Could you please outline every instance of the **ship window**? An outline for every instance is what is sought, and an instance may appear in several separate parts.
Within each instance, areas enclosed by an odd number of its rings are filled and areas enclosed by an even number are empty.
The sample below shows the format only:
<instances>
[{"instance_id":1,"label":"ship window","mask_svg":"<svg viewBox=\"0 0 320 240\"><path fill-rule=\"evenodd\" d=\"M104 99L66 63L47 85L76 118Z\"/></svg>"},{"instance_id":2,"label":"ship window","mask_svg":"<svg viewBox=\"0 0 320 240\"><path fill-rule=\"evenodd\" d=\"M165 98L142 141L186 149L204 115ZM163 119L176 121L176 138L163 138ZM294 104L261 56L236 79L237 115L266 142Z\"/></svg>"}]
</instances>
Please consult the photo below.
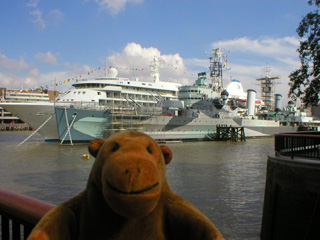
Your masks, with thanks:
<instances>
[{"instance_id":1,"label":"ship window","mask_svg":"<svg viewBox=\"0 0 320 240\"><path fill-rule=\"evenodd\" d=\"M101 92L97 92L98 95L101 95Z\"/></svg>"},{"instance_id":2,"label":"ship window","mask_svg":"<svg viewBox=\"0 0 320 240\"><path fill-rule=\"evenodd\" d=\"M85 90L84 92L83 90L82 94L86 94Z\"/></svg>"}]
</instances>

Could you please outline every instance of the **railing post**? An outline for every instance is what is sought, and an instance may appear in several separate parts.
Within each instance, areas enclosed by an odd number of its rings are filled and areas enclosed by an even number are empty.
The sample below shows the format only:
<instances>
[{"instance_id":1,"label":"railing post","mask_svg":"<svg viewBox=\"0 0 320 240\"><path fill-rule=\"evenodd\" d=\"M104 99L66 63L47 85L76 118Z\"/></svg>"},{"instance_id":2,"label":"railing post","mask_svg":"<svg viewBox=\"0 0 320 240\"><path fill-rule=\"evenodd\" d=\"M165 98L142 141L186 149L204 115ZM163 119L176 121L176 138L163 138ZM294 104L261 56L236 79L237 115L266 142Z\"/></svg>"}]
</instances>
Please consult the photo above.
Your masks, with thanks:
<instances>
[{"instance_id":1,"label":"railing post","mask_svg":"<svg viewBox=\"0 0 320 240\"><path fill-rule=\"evenodd\" d=\"M20 233L21 235L20 227L20 223L16 222L17 221L12 221L12 236L13 238L11 239L16 240L20 240Z\"/></svg>"},{"instance_id":2,"label":"railing post","mask_svg":"<svg viewBox=\"0 0 320 240\"><path fill-rule=\"evenodd\" d=\"M5 217L7 216L2 215L1 218L1 223L2 235L2 239L5 240L9 240L9 218Z\"/></svg>"}]
</instances>

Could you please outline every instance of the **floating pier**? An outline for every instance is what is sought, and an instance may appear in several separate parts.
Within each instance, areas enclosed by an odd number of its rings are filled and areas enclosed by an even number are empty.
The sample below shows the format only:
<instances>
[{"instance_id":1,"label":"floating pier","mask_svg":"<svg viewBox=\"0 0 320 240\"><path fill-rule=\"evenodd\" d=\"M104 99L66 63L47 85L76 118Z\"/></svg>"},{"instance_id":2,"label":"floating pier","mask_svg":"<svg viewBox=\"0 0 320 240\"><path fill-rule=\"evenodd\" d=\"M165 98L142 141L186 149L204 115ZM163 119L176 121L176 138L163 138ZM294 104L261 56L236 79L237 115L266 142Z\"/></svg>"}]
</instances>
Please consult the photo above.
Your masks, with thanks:
<instances>
[{"instance_id":1,"label":"floating pier","mask_svg":"<svg viewBox=\"0 0 320 240\"><path fill-rule=\"evenodd\" d=\"M217 125L216 130L216 135L215 140L220 141L244 141L246 140L245 137L244 127L236 127L224 125Z\"/></svg>"}]
</instances>

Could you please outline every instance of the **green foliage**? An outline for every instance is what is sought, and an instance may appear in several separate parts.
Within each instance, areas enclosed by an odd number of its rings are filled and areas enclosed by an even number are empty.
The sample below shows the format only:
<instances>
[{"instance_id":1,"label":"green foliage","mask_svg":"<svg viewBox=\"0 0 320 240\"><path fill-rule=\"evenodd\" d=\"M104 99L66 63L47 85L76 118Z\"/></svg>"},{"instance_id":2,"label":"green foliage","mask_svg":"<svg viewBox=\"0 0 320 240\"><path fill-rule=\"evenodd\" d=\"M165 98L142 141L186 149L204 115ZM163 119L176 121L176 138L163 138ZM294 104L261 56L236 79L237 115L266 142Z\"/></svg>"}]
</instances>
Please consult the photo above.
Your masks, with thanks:
<instances>
[{"instance_id":1,"label":"green foliage","mask_svg":"<svg viewBox=\"0 0 320 240\"><path fill-rule=\"evenodd\" d=\"M319 15L320 0L309 0L308 3L310 5L314 5L318 8L312 12L308 13L301 21L297 30L298 35L302 38L299 49L298 49L301 65L300 69L296 70L289 75L290 80L289 84L290 90L288 95L295 100L298 98L300 98L306 106L319 104L320 99L319 95L320 91L320 47L319 43L320 37L320 13Z\"/></svg>"}]
</instances>

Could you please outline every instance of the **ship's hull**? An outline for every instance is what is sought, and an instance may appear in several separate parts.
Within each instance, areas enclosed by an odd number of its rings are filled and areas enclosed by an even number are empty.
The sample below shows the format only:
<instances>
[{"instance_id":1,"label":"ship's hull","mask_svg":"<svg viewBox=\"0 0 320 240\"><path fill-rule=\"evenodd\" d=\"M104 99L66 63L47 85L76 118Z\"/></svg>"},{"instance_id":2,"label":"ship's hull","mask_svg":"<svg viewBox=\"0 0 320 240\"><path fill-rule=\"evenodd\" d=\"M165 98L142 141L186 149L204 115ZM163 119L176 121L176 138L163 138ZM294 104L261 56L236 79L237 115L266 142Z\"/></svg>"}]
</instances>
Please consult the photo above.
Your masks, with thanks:
<instances>
[{"instance_id":1,"label":"ship's hull","mask_svg":"<svg viewBox=\"0 0 320 240\"><path fill-rule=\"evenodd\" d=\"M202 140L214 135L216 132L217 126L225 125L235 127L244 127L245 137L266 137L271 136L277 133L297 131L297 127L287 126L280 126L278 122L270 120L243 119L231 118L230 119L212 118L207 117L201 118L174 117L160 116L147 120L144 132L157 139L170 140L190 140L195 139Z\"/></svg>"},{"instance_id":2,"label":"ship's hull","mask_svg":"<svg viewBox=\"0 0 320 240\"><path fill-rule=\"evenodd\" d=\"M56 107L55 110L56 118L58 133L60 141L64 141L68 142L72 141L77 142L87 142L95 138L103 138L104 129L106 129L109 125L111 120L109 112L105 111L99 111L76 109L66 109L62 107Z\"/></svg>"},{"instance_id":3,"label":"ship's hull","mask_svg":"<svg viewBox=\"0 0 320 240\"><path fill-rule=\"evenodd\" d=\"M59 139L57 127L56 118L54 115L54 103L48 102L21 103L9 103L1 102L0 105L2 107L13 114L33 128L33 130L37 130L41 125L42 127L37 132L43 137L45 141L58 141Z\"/></svg>"},{"instance_id":4,"label":"ship's hull","mask_svg":"<svg viewBox=\"0 0 320 240\"><path fill-rule=\"evenodd\" d=\"M262 137L271 136L277 133L297 131L297 127L287 126L280 126L278 122L270 120L243 119L237 118L224 119L218 118L212 118L202 115L198 118L178 116L151 116L141 120L123 119L121 116L115 117L109 112L89 110L79 109L71 109L55 108L60 140L70 141L70 137L73 142L86 142L96 138L106 138L116 132L124 130L135 130L144 132L157 140L202 140L207 138L216 133L216 129L218 125L224 125L236 127L244 127L245 137Z\"/></svg>"}]
</instances>

